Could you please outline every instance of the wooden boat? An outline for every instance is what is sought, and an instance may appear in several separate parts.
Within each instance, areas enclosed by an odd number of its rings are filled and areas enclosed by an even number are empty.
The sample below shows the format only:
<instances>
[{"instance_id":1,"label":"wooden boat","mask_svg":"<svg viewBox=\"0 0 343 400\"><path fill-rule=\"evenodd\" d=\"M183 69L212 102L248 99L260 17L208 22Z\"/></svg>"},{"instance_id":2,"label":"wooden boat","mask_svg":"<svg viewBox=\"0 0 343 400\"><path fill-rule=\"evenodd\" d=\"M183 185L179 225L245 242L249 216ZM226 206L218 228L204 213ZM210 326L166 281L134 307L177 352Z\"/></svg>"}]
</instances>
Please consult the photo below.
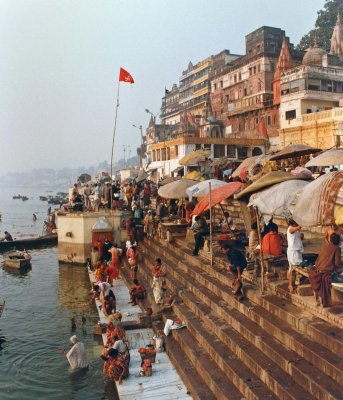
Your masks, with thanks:
<instances>
[{"instance_id":1,"label":"wooden boat","mask_svg":"<svg viewBox=\"0 0 343 400\"><path fill-rule=\"evenodd\" d=\"M47 235L41 236L35 238L31 238L21 239L10 241L0 241L0 253L6 251L10 250L14 248L19 249L30 249L42 247L47 246L52 246L57 244L57 234L51 234Z\"/></svg>"},{"instance_id":2,"label":"wooden boat","mask_svg":"<svg viewBox=\"0 0 343 400\"><path fill-rule=\"evenodd\" d=\"M5 306L5 300L1 298L0 299L0 318L2 314Z\"/></svg>"},{"instance_id":3,"label":"wooden boat","mask_svg":"<svg viewBox=\"0 0 343 400\"><path fill-rule=\"evenodd\" d=\"M17 269L23 269L30 268L31 266L31 256L25 251L13 250L8 252L4 253L3 258L3 263L5 267Z\"/></svg>"}]
</instances>

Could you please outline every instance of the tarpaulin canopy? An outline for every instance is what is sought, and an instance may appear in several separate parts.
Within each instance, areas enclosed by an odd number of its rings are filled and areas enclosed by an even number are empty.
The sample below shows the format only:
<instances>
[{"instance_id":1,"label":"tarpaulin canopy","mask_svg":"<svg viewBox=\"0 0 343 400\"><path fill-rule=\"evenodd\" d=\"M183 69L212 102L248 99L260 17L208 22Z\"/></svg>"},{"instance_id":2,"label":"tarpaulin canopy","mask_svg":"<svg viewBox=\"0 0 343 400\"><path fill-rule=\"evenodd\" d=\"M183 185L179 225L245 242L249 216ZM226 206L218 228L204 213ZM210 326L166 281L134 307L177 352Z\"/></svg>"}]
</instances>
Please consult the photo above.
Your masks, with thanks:
<instances>
[{"instance_id":1,"label":"tarpaulin canopy","mask_svg":"<svg viewBox=\"0 0 343 400\"><path fill-rule=\"evenodd\" d=\"M332 149L324 152L308 161L305 166L307 167L320 166L328 166L339 165L343 164L343 150L341 149Z\"/></svg>"},{"instance_id":2,"label":"tarpaulin canopy","mask_svg":"<svg viewBox=\"0 0 343 400\"><path fill-rule=\"evenodd\" d=\"M300 175L293 175L287 172L279 171L273 171L263 176L259 179L237 194L236 197L238 199L262 189L273 185L279 183L289 180L309 180L308 176Z\"/></svg>"},{"instance_id":3,"label":"tarpaulin canopy","mask_svg":"<svg viewBox=\"0 0 343 400\"><path fill-rule=\"evenodd\" d=\"M268 224L273 217L276 216L287 218L291 217L291 212L294 207L299 196L304 187L310 183L302 180L290 180L272 186L264 190L251 195L249 201L249 206L257 207L259 211L262 215L266 224Z\"/></svg>"},{"instance_id":4,"label":"tarpaulin canopy","mask_svg":"<svg viewBox=\"0 0 343 400\"><path fill-rule=\"evenodd\" d=\"M299 225L308 227L320 225L325 226L333 224L335 222L334 213L334 209L337 199L339 191L343 185L343 172L337 171L325 174L319 177L304 188L298 200L293 213L293 218Z\"/></svg>"},{"instance_id":5,"label":"tarpaulin canopy","mask_svg":"<svg viewBox=\"0 0 343 400\"><path fill-rule=\"evenodd\" d=\"M289 144L283 149L272 156L271 155L270 160L278 160L290 158L297 157L304 155L306 155L319 152L322 150L317 148L316 148L302 144Z\"/></svg>"},{"instance_id":6,"label":"tarpaulin canopy","mask_svg":"<svg viewBox=\"0 0 343 400\"><path fill-rule=\"evenodd\" d=\"M186 192L187 188L194 185L197 182L193 180L184 179L180 179L178 180L170 183L160 187L158 190L158 194L162 197L168 199L178 199L185 198L188 196Z\"/></svg>"},{"instance_id":7,"label":"tarpaulin canopy","mask_svg":"<svg viewBox=\"0 0 343 400\"><path fill-rule=\"evenodd\" d=\"M209 193L209 183L211 183L211 190L215 189L222 186L225 186L227 183L223 181L215 179L209 179L211 180L207 180L200 182L199 182L192 186L187 189L186 192L190 200L193 197L202 197Z\"/></svg>"},{"instance_id":8,"label":"tarpaulin canopy","mask_svg":"<svg viewBox=\"0 0 343 400\"><path fill-rule=\"evenodd\" d=\"M211 203L212 207L231 196L238 191L241 187L243 183L237 182L232 182L224 184L226 185L216 188L218 189L211 190ZM196 215L202 214L210 208L209 199L209 192L196 206L192 213Z\"/></svg>"},{"instance_id":9,"label":"tarpaulin canopy","mask_svg":"<svg viewBox=\"0 0 343 400\"><path fill-rule=\"evenodd\" d=\"M211 153L209 150L198 149L187 154L182 158L179 160L179 164L185 166L195 165L206 160Z\"/></svg>"}]
</instances>

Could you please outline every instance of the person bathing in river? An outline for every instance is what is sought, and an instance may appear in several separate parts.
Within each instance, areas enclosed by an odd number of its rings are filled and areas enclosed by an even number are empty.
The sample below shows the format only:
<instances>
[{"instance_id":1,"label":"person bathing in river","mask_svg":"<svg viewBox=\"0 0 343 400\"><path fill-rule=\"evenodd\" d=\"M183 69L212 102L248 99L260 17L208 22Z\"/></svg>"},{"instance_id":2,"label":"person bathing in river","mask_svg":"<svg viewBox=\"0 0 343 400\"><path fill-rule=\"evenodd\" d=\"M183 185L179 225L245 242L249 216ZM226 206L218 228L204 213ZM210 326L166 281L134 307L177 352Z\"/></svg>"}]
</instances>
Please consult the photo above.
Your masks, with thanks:
<instances>
[{"instance_id":1,"label":"person bathing in river","mask_svg":"<svg viewBox=\"0 0 343 400\"><path fill-rule=\"evenodd\" d=\"M80 342L78 342L78 339L76 335L74 335L70 338L71 348L69 351L65 349L60 350L62 351L62 352L66 357L72 369L79 369L88 368L89 365L88 362L84 346L84 344Z\"/></svg>"}]
</instances>

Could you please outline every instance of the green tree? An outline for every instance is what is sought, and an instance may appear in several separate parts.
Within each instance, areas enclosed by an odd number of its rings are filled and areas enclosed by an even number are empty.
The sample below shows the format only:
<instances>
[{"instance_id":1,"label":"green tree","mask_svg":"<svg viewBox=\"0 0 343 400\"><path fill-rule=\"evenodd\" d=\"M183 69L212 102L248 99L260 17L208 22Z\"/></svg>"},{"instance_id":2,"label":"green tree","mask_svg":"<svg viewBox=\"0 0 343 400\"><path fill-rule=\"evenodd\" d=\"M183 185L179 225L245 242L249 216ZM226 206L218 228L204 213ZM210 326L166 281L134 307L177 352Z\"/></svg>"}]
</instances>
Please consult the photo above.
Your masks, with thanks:
<instances>
[{"instance_id":1,"label":"green tree","mask_svg":"<svg viewBox=\"0 0 343 400\"><path fill-rule=\"evenodd\" d=\"M315 29L313 29L308 33L302 37L297 47L298 50L305 50L313 44L316 38L318 46L323 48L327 51L331 50L330 49L330 42L334 26L335 26L338 12L342 15L343 4L343 0L326 0L325 4L323 9L317 12L317 19L315 25Z\"/></svg>"}]
</instances>

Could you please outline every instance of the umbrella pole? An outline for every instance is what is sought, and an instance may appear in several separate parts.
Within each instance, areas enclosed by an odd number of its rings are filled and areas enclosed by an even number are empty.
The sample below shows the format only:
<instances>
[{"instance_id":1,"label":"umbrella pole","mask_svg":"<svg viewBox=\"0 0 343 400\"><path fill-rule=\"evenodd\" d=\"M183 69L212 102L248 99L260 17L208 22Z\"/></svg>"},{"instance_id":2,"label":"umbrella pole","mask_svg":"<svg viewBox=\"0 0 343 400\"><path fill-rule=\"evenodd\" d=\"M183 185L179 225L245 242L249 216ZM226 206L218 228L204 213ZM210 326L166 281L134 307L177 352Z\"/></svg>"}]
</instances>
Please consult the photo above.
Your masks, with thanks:
<instances>
[{"instance_id":1,"label":"umbrella pole","mask_svg":"<svg viewBox=\"0 0 343 400\"><path fill-rule=\"evenodd\" d=\"M265 293L264 292L264 258L262 250L262 239L260 223L260 219L258 210L257 208L255 209L257 225L258 235L260 249L259 258L260 256L261 274L261 294Z\"/></svg>"},{"instance_id":2,"label":"umbrella pole","mask_svg":"<svg viewBox=\"0 0 343 400\"><path fill-rule=\"evenodd\" d=\"M209 197L210 215L210 262L211 268L213 265L213 255L212 238L212 203L211 186L211 182L209 182Z\"/></svg>"}]
</instances>

